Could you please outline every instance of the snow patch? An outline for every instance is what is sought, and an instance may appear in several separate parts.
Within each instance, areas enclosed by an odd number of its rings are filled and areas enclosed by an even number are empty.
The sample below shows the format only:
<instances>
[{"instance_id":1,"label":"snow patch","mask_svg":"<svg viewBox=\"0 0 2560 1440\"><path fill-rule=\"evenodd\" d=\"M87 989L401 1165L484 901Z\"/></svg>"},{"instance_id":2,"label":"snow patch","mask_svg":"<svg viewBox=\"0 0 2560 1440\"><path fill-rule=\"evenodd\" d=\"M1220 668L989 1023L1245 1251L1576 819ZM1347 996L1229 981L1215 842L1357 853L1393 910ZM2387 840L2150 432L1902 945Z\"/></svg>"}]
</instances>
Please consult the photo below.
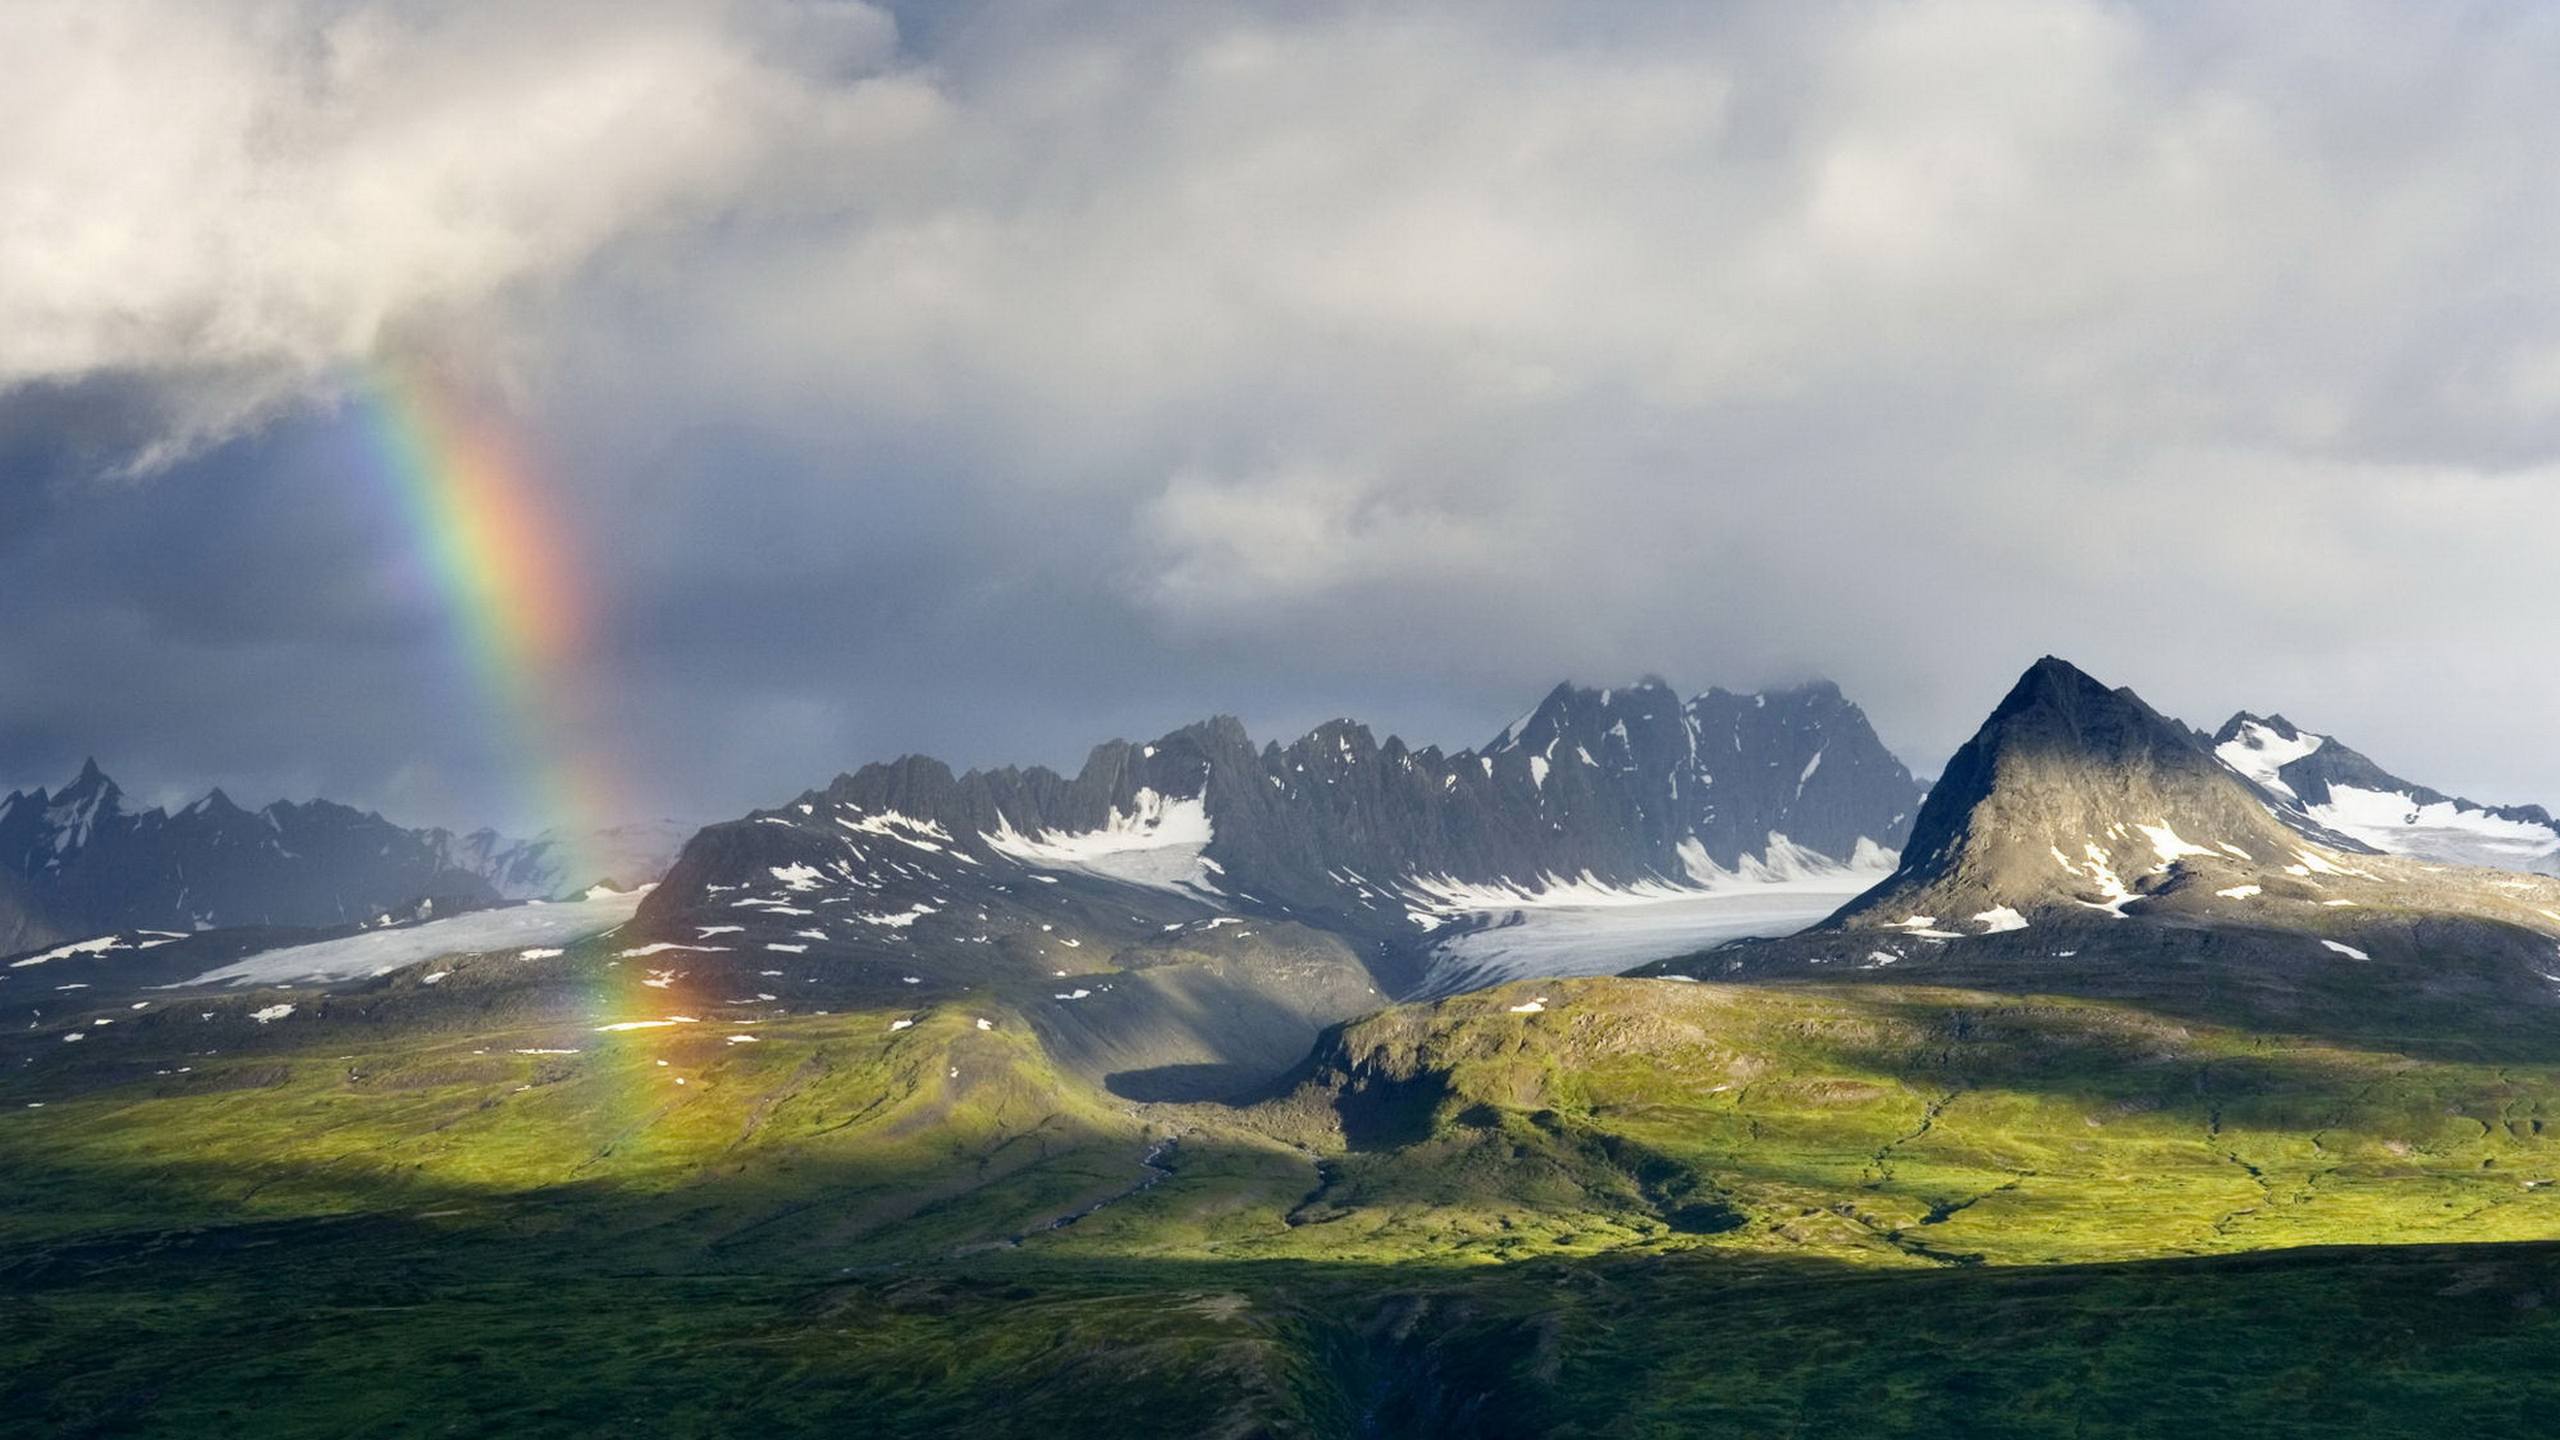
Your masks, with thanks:
<instances>
[{"instance_id":1,"label":"snow patch","mask_svg":"<svg viewBox=\"0 0 2560 1440\"><path fill-rule=\"evenodd\" d=\"M2234 739L2217 746L2214 753L2227 766L2273 793L2289 800L2298 800L2297 795L2278 773L2281 767L2314 753L2326 742L2326 737L2300 733L2289 741L2269 727L2252 720L2244 723Z\"/></svg>"},{"instance_id":2,"label":"snow patch","mask_svg":"<svg viewBox=\"0 0 2560 1440\"><path fill-rule=\"evenodd\" d=\"M856 832L877 835L929 853L941 853L952 840L950 833L938 822L909 816L894 810L886 810L856 818L836 817L839 825Z\"/></svg>"},{"instance_id":3,"label":"snow patch","mask_svg":"<svg viewBox=\"0 0 2560 1440\"><path fill-rule=\"evenodd\" d=\"M2165 823L2157 826L2137 824L2134 828L2142 832L2150 842L2162 866L2167 866L2186 856L2214 857L2217 853L2209 848L2192 844L2179 837L2169 825Z\"/></svg>"},{"instance_id":4,"label":"snow patch","mask_svg":"<svg viewBox=\"0 0 2560 1440\"><path fill-rule=\"evenodd\" d=\"M654 942L647 945L616 951L616 958L642 958L659 954L679 951L713 953L726 952L730 947L689 944L674 942Z\"/></svg>"},{"instance_id":5,"label":"snow patch","mask_svg":"<svg viewBox=\"0 0 2560 1440\"><path fill-rule=\"evenodd\" d=\"M1082 832L1041 831L1026 837L999 814L997 830L981 837L993 850L1035 869L1078 871L1121 883L1176 893L1217 894L1213 871L1204 854L1215 834L1203 797L1173 799L1144 786L1134 793L1129 813L1112 808L1101 828Z\"/></svg>"},{"instance_id":6,"label":"snow patch","mask_svg":"<svg viewBox=\"0 0 2560 1440\"><path fill-rule=\"evenodd\" d=\"M2012 907L2000 905L1978 913L1971 918L1983 927L1982 933L1990 934L2029 929L2028 923L2024 916Z\"/></svg>"},{"instance_id":7,"label":"snow patch","mask_svg":"<svg viewBox=\"0 0 2560 1440\"><path fill-rule=\"evenodd\" d=\"M785 866L769 867L769 873L788 889L797 892L805 892L817 888L824 877L821 871L802 863L796 862Z\"/></svg>"},{"instance_id":8,"label":"snow patch","mask_svg":"<svg viewBox=\"0 0 2560 1440\"><path fill-rule=\"evenodd\" d=\"M119 934L110 934L90 939L71 943L11 963L10 968L23 968L84 954L97 954L121 947L126 943Z\"/></svg>"}]
</instances>

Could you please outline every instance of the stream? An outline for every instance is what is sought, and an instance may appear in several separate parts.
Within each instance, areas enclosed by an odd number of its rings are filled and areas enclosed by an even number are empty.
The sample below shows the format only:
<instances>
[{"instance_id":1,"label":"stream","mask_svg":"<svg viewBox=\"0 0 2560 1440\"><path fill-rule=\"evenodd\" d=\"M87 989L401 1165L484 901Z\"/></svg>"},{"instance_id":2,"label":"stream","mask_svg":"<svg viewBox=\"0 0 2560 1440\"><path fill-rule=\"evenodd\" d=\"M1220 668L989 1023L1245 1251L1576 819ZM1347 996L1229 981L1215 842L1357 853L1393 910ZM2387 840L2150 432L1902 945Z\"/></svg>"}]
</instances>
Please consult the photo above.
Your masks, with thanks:
<instances>
[{"instance_id":1,"label":"stream","mask_svg":"<svg viewBox=\"0 0 2560 1440\"><path fill-rule=\"evenodd\" d=\"M1174 1149L1176 1142L1169 1138L1154 1142L1139 1160L1144 1176L1130 1186L1096 1201L1082 1209L1057 1218L1041 1228L1045 1231L1063 1230L1108 1207L1143 1193L1170 1177L1173 1171L1157 1162ZM1018 1247L1032 1232L1010 1236L1005 1244Z\"/></svg>"}]
</instances>

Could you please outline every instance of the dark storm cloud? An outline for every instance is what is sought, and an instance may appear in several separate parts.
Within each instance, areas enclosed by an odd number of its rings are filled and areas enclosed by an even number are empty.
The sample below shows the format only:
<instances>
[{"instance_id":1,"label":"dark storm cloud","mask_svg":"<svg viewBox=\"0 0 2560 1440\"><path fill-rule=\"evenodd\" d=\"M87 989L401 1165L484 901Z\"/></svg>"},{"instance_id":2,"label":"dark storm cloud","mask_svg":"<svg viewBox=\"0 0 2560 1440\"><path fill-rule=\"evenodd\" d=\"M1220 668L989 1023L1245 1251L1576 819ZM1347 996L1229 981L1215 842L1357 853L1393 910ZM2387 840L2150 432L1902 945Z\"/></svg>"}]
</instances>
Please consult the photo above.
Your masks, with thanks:
<instances>
[{"instance_id":1,"label":"dark storm cloud","mask_svg":"<svg viewBox=\"0 0 2560 1440\"><path fill-rule=\"evenodd\" d=\"M1933 770L2027 659L2057 651L2195 721L2278 708L2428 782L2498 800L2560 798L2559 680L2537 652L2560 615L2541 538L2560 532L2560 178L2541 159L2559 126L2560 16L2540 10L2375 5L2191 9L2074 3L1572 8L740 4L427 8L281 3L237 12L114 5L0 18L58 86L1 103L0 174L89 223L0 236L0 272L44 279L0 295L0 550L13 612L0 643L0 784L58 779L87 749L157 785L332 791L428 819L522 818L511 759L335 396L347 368L392 349L469 364L537 445L600 615L574 746L608 756L656 809L723 814L898 750L1073 765L1087 743L1230 709L1274 735L1345 711L1449 745L1477 742L1557 678L1743 685L1829 673L1919 770Z\"/></svg>"}]
</instances>

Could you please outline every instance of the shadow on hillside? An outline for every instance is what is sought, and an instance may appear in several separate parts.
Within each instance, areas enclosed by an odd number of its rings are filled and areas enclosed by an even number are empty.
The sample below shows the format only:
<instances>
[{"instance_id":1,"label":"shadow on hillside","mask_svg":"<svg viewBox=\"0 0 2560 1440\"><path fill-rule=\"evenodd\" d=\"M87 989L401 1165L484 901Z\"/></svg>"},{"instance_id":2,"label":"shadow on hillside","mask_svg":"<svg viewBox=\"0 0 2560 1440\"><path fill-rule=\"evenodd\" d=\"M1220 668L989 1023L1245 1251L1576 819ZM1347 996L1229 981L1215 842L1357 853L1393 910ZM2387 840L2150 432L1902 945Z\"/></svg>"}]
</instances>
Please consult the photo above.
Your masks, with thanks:
<instances>
[{"instance_id":1,"label":"shadow on hillside","mask_svg":"<svg viewBox=\"0 0 2560 1440\"><path fill-rule=\"evenodd\" d=\"M1831 1262L1704 1253L1456 1267L1144 1259L1059 1249L887 1264L833 1277L697 1265L599 1264L592 1248L380 1219L247 1225L218 1241L63 1258L48 1274L0 1264L12 1324L0 1328L0 1408L46 1434L385 1433L1109 1436L1511 1437L1676 1434L1831 1436L2416 1436L2543 1433L2560 1412L2560 1244L2354 1248L2025 1269L1873 1270Z\"/></svg>"},{"instance_id":2,"label":"shadow on hillside","mask_svg":"<svg viewBox=\"0 0 2560 1440\"><path fill-rule=\"evenodd\" d=\"M1267 1067L1222 1063L1181 1063L1114 1072L1103 1076L1102 1083L1109 1092L1124 1099L1146 1103L1180 1103L1223 1102L1267 1084L1270 1078Z\"/></svg>"},{"instance_id":3,"label":"shadow on hillside","mask_svg":"<svg viewBox=\"0 0 2560 1440\"><path fill-rule=\"evenodd\" d=\"M2043 994L2122 1002L2177 1021L2319 1040L2347 1048L2450 1063L2560 1064L2560 999L2535 967L2549 968L2549 940L2511 927L2381 917L2352 933L2369 958L2352 959L2299 932L2141 923L1973 937L1939 946L1899 942L1902 958L1889 967L1868 968L1871 952L1894 937L1873 932L1813 934L1734 945L1663 964L1713 983L1931 985L2023 996Z\"/></svg>"}]
</instances>

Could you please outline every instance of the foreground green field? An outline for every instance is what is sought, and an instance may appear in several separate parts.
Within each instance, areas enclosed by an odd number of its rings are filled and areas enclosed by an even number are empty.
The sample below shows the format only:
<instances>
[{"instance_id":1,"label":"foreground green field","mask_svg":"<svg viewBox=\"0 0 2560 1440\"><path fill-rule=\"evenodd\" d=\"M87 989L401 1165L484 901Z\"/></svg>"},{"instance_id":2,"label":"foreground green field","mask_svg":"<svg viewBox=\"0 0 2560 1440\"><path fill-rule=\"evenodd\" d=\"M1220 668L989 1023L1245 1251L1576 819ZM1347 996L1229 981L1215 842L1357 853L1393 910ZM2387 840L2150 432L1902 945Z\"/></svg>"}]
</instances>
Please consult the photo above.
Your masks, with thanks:
<instances>
[{"instance_id":1,"label":"foreground green field","mask_svg":"<svg viewBox=\"0 0 2560 1440\"><path fill-rule=\"evenodd\" d=\"M899 1030L887 1014L800 1015L745 1029L702 1023L620 1032L282 1024L234 1053L28 1067L0 1103L0 1411L44 1434L800 1433L2053 1435L2514 1433L2559 1417L2560 1219L2560 1061L2433 1040L2396 1049L2171 1021L2132 1005L1912 987L1576 981L1497 990L1356 1021L1258 1105L1135 1106L1056 1068L1019 1018L946 1006Z\"/></svg>"}]
</instances>

